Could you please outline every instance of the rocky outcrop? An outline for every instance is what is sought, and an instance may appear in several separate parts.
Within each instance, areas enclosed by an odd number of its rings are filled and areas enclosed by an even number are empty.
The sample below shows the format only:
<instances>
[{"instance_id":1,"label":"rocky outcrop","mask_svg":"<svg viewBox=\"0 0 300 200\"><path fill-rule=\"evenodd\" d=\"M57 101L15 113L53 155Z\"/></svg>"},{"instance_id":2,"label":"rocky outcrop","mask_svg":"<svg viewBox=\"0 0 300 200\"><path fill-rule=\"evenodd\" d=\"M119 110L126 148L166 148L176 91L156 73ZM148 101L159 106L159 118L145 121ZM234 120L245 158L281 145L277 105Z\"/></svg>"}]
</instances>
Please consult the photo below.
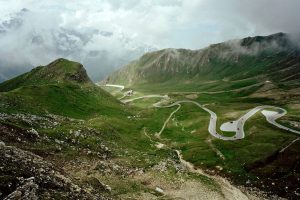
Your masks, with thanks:
<instances>
[{"instance_id":1,"label":"rocky outcrop","mask_svg":"<svg viewBox=\"0 0 300 200\"><path fill-rule=\"evenodd\" d=\"M53 78L54 78L61 75L56 72L60 72L65 73L63 78L65 80L67 80L78 83L93 83L87 74L87 73L83 65L79 63L67 60L63 58L60 58L56 60L45 66L42 72L39 72L44 76L53 76ZM71 67L68 66L67 69L63 69L66 68L66 65L71 65Z\"/></svg>"},{"instance_id":2,"label":"rocky outcrop","mask_svg":"<svg viewBox=\"0 0 300 200\"><path fill-rule=\"evenodd\" d=\"M26 200L35 200L39 199L37 194L38 186L38 185L34 183L34 178L32 177L33 178L26 179L26 183L23 183L25 184L17 188L16 189L16 190L7 196L4 200L17 200L21 199Z\"/></svg>"},{"instance_id":3,"label":"rocky outcrop","mask_svg":"<svg viewBox=\"0 0 300 200\"><path fill-rule=\"evenodd\" d=\"M51 164L39 156L12 146L6 146L2 141L0 144L0 199L11 199L106 199L101 194L95 195L88 192L74 183L60 172Z\"/></svg>"}]
</instances>

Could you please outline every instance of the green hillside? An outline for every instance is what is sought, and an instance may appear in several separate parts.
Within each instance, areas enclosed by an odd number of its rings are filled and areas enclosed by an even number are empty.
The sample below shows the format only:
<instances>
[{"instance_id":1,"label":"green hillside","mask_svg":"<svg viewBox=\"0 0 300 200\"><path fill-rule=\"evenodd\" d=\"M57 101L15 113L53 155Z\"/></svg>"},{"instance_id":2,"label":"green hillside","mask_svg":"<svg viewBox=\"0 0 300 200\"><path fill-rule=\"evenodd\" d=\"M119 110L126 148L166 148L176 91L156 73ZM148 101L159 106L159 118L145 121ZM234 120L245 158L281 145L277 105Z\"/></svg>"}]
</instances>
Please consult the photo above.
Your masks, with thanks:
<instances>
[{"instance_id":1,"label":"green hillside","mask_svg":"<svg viewBox=\"0 0 300 200\"><path fill-rule=\"evenodd\" d=\"M88 76L83 66L79 63L60 58L52 62L46 66L40 66L35 68L29 72L25 73L10 80L4 82L0 84L0 92L9 91L17 88L23 86L48 84L67 83L88 84L92 84L92 82Z\"/></svg>"},{"instance_id":2,"label":"green hillside","mask_svg":"<svg viewBox=\"0 0 300 200\"><path fill-rule=\"evenodd\" d=\"M19 195L17 199L29 196L33 199L122 199L142 193L151 194L159 198L163 195L155 191L155 187L144 184L145 180L131 177L141 173L151 177L155 180L162 180L170 189L174 182L184 180L191 182L197 181L204 188L222 195L218 184L208 177L193 175L184 172L183 176L177 177L174 164L178 159L173 150L162 149L158 150L143 132L145 125L152 130L158 129L161 124L161 119L168 116L169 110L158 112L152 109L141 109L124 105L114 97L91 82L82 66L77 63L62 59L60 59L44 67L40 67L1 84L0 103L0 199L4 199L10 195ZM170 163L164 172L157 171L155 166L168 159Z\"/></svg>"},{"instance_id":3,"label":"green hillside","mask_svg":"<svg viewBox=\"0 0 300 200\"><path fill-rule=\"evenodd\" d=\"M50 113L67 116L69 117L82 118L108 114L113 115L114 112L119 112L121 104L117 100L108 93L93 84L82 65L78 63L64 59L59 59L46 66L37 67L30 71L17 77L0 84L0 102L2 105L0 108L1 111L12 112L27 112L37 114Z\"/></svg>"},{"instance_id":4,"label":"green hillside","mask_svg":"<svg viewBox=\"0 0 300 200\"><path fill-rule=\"evenodd\" d=\"M266 105L278 106L287 110L287 115L277 120L280 124L299 131L300 85L300 51L287 34L279 33L273 35L252 37L211 45L206 48L198 50L176 49L166 49L148 53L112 74L102 83L124 85L126 90L132 89L134 95L122 96L118 89L106 89L114 94L119 96L132 107L137 107L143 110L149 110L154 103L161 99L155 98L150 99L149 96L168 96L162 101L164 105L171 105L175 102L186 102L171 108L158 108L152 107L153 112L163 112L169 109L170 117L161 117L160 127L151 123L145 124L144 130L148 131L149 137L162 143L168 148L181 150L184 159L197 167L229 178L236 184L248 187L256 187L270 194L275 194L289 199L300 198L294 191L298 190L295 185L299 185L299 156L294 156L300 152L298 135L278 128L268 122L263 114L258 112L248 120L243 128L246 136L242 139L231 141L222 140L212 136L208 131L210 116L204 111L191 103L191 101L200 104L216 113L217 117L217 124L216 131L223 136L234 136L234 131L221 130L223 123L243 119L243 115L257 106ZM165 127L158 140L157 134L161 127Z\"/></svg>"},{"instance_id":5,"label":"green hillside","mask_svg":"<svg viewBox=\"0 0 300 200\"><path fill-rule=\"evenodd\" d=\"M132 62L123 68L109 76L105 81L109 83L121 84L132 87L142 87L151 83L154 88L156 83L164 87L174 89L179 89L184 88L184 90L191 88L194 90L201 91L201 86L205 84L206 87L211 87L207 90L213 91L215 89L230 89L233 83L246 80L257 83L272 82L276 88L290 89L299 87L300 71L300 57L299 50L290 40L288 35L283 33L278 33L273 35L267 36L248 37L241 40L234 40L212 45L206 48L198 50L176 49L166 49L154 52L147 53L139 59ZM216 85L223 85L225 88L215 88ZM246 86L242 83L241 87Z\"/></svg>"},{"instance_id":6,"label":"green hillside","mask_svg":"<svg viewBox=\"0 0 300 200\"><path fill-rule=\"evenodd\" d=\"M59 59L46 66L38 67L29 72L0 84L0 199L19 194L25 195L30 194L33 200L37 196L43 199L178 199L192 193L197 197L202 197L204 193L208 195L207 199L225 199L226 194L236 193L243 194L255 188L255 199L272 198L274 194L291 199L297 199L296 191L300 182L299 163L299 135L270 124L262 113L258 112L245 121L245 126L236 128L245 131L245 137L230 141L215 137L208 128L213 116L208 113L207 108L216 114L216 131L222 136L233 137L235 132L222 130L221 125L226 122L232 122L242 117L253 108L263 105L273 105L287 110L287 114L276 121L282 125L291 129L300 131L299 53L298 49L292 44L286 35L281 33L265 37L260 36L216 44L201 50L168 49L149 53L110 76L105 83L126 84L124 91L115 85L97 86L92 82L81 64L63 59ZM171 105L175 102L182 102L170 107L154 107L159 100L162 105ZM244 190L239 191L236 185L243 186ZM230 180L227 184L220 176ZM266 109L275 112L275 108Z\"/></svg>"}]
</instances>

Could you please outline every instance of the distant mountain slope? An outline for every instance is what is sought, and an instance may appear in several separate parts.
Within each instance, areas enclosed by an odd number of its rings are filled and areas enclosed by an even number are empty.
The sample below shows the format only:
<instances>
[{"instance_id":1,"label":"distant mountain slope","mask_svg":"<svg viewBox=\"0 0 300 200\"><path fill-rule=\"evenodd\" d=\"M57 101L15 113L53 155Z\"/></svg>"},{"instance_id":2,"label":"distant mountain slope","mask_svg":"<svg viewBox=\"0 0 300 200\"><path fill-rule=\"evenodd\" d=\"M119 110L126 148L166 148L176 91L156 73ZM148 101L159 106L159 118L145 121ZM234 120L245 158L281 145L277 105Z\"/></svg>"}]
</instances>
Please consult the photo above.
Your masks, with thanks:
<instances>
[{"instance_id":1,"label":"distant mountain slope","mask_svg":"<svg viewBox=\"0 0 300 200\"><path fill-rule=\"evenodd\" d=\"M24 74L0 84L0 111L5 112L27 112L36 114L51 113L77 118L85 118L100 114L103 115L109 114L120 111L120 104L115 98L105 91L93 84L82 65L78 63L64 59L58 59L46 66L38 67Z\"/></svg>"},{"instance_id":2,"label":"distant mountain slope","mask_svg":"<svg viewBox=\"0 0 300 200\"><path fill-rule=\"evenodd\" d=\"M128 86L159 83L182 84L189 82L197 83L211 81L235 81L247 79L253 79L261 81L272 81L277 85L292 88L296 88L300 86L300 52L297 46L293 44L288 35L283 33L279 33L266 36L248 37L241 40L234 40L212 45L206 48L198 50L176 49L166 49L145 54L139 59L132 62L123 68L109 76L105 81L111 83L123 84Z\"/></svg>"}]
</instances>

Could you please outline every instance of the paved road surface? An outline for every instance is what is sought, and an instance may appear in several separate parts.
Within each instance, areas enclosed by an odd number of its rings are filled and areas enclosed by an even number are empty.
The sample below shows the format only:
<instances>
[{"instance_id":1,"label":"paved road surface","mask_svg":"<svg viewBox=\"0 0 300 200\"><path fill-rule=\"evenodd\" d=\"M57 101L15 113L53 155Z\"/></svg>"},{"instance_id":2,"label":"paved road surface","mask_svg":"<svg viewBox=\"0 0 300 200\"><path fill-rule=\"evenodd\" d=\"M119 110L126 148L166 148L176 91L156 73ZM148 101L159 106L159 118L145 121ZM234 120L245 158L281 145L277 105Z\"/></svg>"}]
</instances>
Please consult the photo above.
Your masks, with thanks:
<instances>
[{"instance_id":1,"label":"paved road surface","mask_svg":"<svg viewBox=\"0 0 300 200\"><path fill-rule=\"evenodd\" d=\"M211 135L217 138L224 140L236 140L245 138L244 126L245 122L251 117L261 110L265 116L267 121L277 127L300 135L300 131L294 130L290 128L284 126L276 122L276 118L277 119L285 115L287 112L285 109L278 107L266 105L256 107L247 112L247 113L235 121L225 123L221 125L221 130L226 131L236 132L235 136L225 136L218 133L216 128L217 124L217 115L212 111L199 103L195 101L189 100L180 100L182 101L177 101L169 105L161 105L162 101L153 104L154 107L161 108L169 108L175 106L180 106L174 111L173 111L165 122L160 132L156 134L159 137L166 125L170 118L179 110L182 103L191 103L197 106L210 114L210 120L208 130ZM136 98L128 99L121 101L124 103L128 103L137 100L147 98L156 98L169 99L168 95L152 94L154 95L149 95L137 97ZM119 85L106 84L105 86L112 87L117 87L123 90L125 86ZM275 109L278 111L269 111L264 109Z\"/></svg>"},{"instance_id":2,"label":"paved road surface","mask_svg":"<svg viewBox=\"0 0 300 200\"><path fill-rule=\"evenodd\" d=\"M127 99L122 101L123 103L127 103L137 100L147 98L166 98L169 96L165 95L145 95L147 96L135 97L137 98Z\"/></svg>"},{"instance_id":3,"label":"paved road surface","mask_svg":"<svg viewBox=\"0 0 300 200\"><path fill-rule=\"evenodd\" d=\"M194 104L200 108L204 110L210 114L210 120L208 130L211 135L217 138L224 140L235 140L242 139L245 137L244 126L245 122L259 111L263 110L263 113L266 117L267 121L277 127L300 135L300 131L294 130L277 123L275 120L283 116L287 113L285 109L278 107L266 105L262 106L258 106L252 109L233 123L235 127L231 127L231 131L235 132L237 133L233 136L225 136L218 133L216 128L217 124L217 116L214 112L195 101L189 100L183 100L179 101L176 101L176 102L169 105L164 105L166 106L159 105L163 102L158 102L152 105L155 107L162 108L168 108L185 103L190 103ZM128 100L122 101L125 103L131 102L139 99L148 98L168 98L168 96L164 95L146 95L148 96L144 96L135 98ZM279 110L278 112L274 112L266 114L267 110L266 112L264 109L274 109ZM159 135L160 135L164 128L166 123L167 122L169 118L168 118L164 124L163 128L161 130ZM170 116L172 116L175 112L179 110L180 109L176 109ZM232 122L228 122L226 123L230 123Z\"/></svg>"},{"instance_id":4,"label":"paved road surface","mask_svg":"<svg viewBox=\"0 0 300 200\"><path fill-rule=\"evenodd\" d=\"M122 90L126 87L122 85L106 84L102 86L109 87L113 87L120 88L122 92Z\"/></svg>"}]
</instances>

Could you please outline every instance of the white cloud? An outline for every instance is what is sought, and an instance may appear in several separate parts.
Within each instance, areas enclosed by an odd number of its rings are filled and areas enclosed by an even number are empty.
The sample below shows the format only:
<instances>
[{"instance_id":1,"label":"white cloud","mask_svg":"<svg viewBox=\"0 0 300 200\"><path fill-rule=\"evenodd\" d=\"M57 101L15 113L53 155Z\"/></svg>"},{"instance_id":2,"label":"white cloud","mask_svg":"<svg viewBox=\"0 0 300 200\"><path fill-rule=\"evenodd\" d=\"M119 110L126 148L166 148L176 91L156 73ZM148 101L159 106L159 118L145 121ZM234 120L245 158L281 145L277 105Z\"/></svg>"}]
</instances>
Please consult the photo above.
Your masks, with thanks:
<instances>
[{"instance_id":1,"label":"white cloud","mask_svg":"<svg viewBox=\"0 0 300 200\"><path fill-rule=\"evenodd\" d=\"M0 76L11 76L12 66L15 71L22 71L22 66L33 66L47 63L58 57L65 57L83 62L94 78L102 77L114 69L139 56L149 47L162 48L172 47L197 49L208 45L212 43L221 42L225 40L260 34L269 34L280 31L289 32L300 32L298 8L300 7L300 0L253 0L249 1L233 0L222 1L218 0L128 0L87 0L83 1L53 0L49 1L33 0L0 0L0 21L4 22L14 18L22 19L22 24L16 27L5 28L7 33L0 33ZM19 12L24 8L28 8L28 12Z\"/></svg>"}]
</instances>

